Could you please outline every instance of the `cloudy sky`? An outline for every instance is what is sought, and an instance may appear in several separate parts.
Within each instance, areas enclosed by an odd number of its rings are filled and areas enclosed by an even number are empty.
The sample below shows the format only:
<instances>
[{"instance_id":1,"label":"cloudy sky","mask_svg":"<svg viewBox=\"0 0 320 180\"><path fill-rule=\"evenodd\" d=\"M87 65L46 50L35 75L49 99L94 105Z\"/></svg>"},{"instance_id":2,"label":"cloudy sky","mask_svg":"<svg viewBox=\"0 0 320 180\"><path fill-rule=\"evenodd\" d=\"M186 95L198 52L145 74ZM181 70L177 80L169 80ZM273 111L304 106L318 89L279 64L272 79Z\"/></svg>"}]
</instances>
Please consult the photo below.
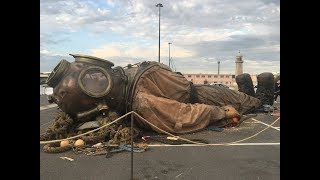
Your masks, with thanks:
<instances>
[{"instance_id":1,"label":"cloudy sky","mask_svg":"<svg viewBox=\"0 0 320 180\"><path fill-rule=\"evenodd\" d=\"M244 64L244 72L254 74L265 72L280 72L280 0L177 0L173 1L167 0L40 0L40 72L51 71L62 58L72 62L74 58L68 54L84 54L104 58L113 62L117 67L146 60L158 61L158 28L159 8L154 5L162 2L161 15L161 62L168 65L169 46L168 42L172 43L170 47L174 70L184 73L217 73L218 66L217 62L220 61L220 73L235 73L235 57L239 50L243 56Z\"/></svg>"}]
</instances>

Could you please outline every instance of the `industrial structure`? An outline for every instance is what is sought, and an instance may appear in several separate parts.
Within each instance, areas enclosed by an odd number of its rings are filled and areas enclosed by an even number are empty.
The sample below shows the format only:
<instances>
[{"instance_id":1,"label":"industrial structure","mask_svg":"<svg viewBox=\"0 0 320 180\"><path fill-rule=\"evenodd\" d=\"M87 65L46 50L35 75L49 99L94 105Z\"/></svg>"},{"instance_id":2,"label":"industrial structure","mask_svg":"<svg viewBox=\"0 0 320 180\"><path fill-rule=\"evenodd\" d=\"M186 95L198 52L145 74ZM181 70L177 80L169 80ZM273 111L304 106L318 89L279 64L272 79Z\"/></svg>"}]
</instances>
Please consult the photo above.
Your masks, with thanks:
<instances>
[{"instance_id":1,"label":"industrial structure","mask_svg":"<svg viewBox=\"0 0 320 180\"><path fill-rule=\"evenodd\" d=\"M236 56L235 65L235 74L220 74L220 61L218 61L218 74L204 74L200 73L196 74L183 74L186 79L187 77L187 79L195 84L201 84L218 83L222 83L228 86L236 86L235 77L240 74L243 74L243 62L241 53L239 51ZM253 84L256 85L257 83L257 76L256 74L252 74L251 77Z\"/></svg>"},{"instance_id":2,"label":"industrial structure","mask_svg":"<svg viewBox=\"0 0 320 180\"><path fill-rule=\"evenodd\" d=\"M242 55L240 53L240 51L239 51L236 57L236 59L235 64L236 62L235 76L240 75L238 74L243 74L243 64Z\"/></svg>"},{"instance_id":3,"label":"industrial structure","mask_svg":"<svg viewBox=\"0 0 320 180\"><path fill-rule=\"evenodd\" d=\"M204 74L200 73L196 74L183 74L186 79L194 83L195 84L201 84L218 83L222 83L228 86L231 86L236 85L235 78L238 74L243 74L243 62L244 62L242 58L243 57L239 51L236 56L235 65L235 74L230 74L232 73L226 74L221 74L220 71L220 61L218 61L218 73L216 74ZM44 83L44 82L50 73L51 72L43 72L41 73L40 74L40 83ZM252 73L251 77L253 84L256 85L257 83L257 75ZM170 44L172 44L173 43L168 43L170 49ZM169 62L170 64L170 60L169 58ZM169 56L170 58L170 53Z\"/></svg>"}]
</instances>

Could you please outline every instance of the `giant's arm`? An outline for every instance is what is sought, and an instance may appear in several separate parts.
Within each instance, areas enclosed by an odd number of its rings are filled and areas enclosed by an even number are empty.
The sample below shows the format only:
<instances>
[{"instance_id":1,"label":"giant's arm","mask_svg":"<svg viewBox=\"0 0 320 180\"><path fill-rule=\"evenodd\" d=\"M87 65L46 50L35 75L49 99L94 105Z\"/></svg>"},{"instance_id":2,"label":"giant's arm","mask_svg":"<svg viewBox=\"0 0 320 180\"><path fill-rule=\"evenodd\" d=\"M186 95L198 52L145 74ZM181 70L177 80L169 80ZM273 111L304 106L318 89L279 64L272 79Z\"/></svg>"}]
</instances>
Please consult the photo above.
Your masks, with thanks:
<instances>
[{"instance_id":1,"label":"giant's arm","mask_svg":"<svg viewBox=\"0 0 320 180\"><path fill-rule=\"evenodd\" d=\"M133 110L158 127L166 131L173 133L184 133L196 131L204 128L211 122L217 121L225 118L226 114L224 109L220 107L211 105L201 104L197 104L183 103L170 99L155 96L147 93L139 92L136 96L134 100ZM140 124L150 128L146 123L141 120L137 119ZM159 133L160 131L152 127L151 128Z\"/></svg>"}]
</instances>

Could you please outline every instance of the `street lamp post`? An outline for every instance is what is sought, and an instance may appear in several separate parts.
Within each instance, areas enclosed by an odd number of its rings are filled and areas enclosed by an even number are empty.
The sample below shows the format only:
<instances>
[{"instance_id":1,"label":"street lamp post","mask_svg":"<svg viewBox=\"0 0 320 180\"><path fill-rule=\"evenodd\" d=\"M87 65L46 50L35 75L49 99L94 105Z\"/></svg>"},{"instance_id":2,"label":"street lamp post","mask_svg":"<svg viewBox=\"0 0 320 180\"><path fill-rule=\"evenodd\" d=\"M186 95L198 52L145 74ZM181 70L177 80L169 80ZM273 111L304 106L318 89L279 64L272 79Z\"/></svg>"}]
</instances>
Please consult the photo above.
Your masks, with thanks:
<instances>
[{"instance_id":1,"label":"street lamp post","mask_svg":"<svg viewBox=\"0 0 320 180\"><path fill-rule=\"evenodd\" d=\"M220 61L218 61L218 76L220 73Z\"/></svg>"},{"instance_id":2,"label":"street lamp post","mask_svg":"<svg viewBox=\"0 0 320 180\"><path fill-rule=\"evenodd\" d=\"M159 46L158 57L158 61L160 64L160 8L164 6L160 3L159 3L155 6L158 7L159 7Z\"/></svg>"},{"instance_id":3,"label":"street lamp post","mask_svg":"<svg viewBox=\"0 0 320 180\"><path fill-rule=\"evenodd\" d=\"M171 63L170 54L170 45L173 43L170 42L168 43L169 47L169 69L170 67L170 61Z\"/></svg>"}]
</instances>

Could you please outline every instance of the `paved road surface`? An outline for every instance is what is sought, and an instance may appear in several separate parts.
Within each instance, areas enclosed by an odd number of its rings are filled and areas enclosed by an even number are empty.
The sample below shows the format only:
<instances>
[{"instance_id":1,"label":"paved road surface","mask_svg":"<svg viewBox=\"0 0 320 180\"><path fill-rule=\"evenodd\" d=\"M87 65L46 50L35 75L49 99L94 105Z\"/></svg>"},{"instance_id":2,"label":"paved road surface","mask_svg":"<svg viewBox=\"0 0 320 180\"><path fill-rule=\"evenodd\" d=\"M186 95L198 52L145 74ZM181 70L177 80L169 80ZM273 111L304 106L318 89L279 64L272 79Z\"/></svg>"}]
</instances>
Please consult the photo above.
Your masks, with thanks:
<instances>
[{"instance_id":1,"label":"paved road surface","mask_svg":"<svg viewBox=\"0 0 320 180\"><path fill-rule=\"evenodd\" d=\"M166 147L151 147L146 152L140 153L134 153L134 178L139 179L184 179L188 180L227 179L260 180L271 179L273 180L280 179L280 119L271 128L248 140L241 142L240 145L224 146L212 146L200 147L192 145L185 147L180 146ZM108 179L113 180L126 180L130 179L130 152L123 152L115 154L109 158L105 158L105 156L87 156L83 154L77 155L70 151L58 154L49 154L42 151L43 145L40 145L40 177L44 180L104 180ZM208 131L206 130L196 133L185 135L182 137L191 138L200 138L205 139L213 143L231 142L249 137L264 129L278 118L267 114L259 114L255 117L246 121L237 128L226 129L222 132ZM53 107L40 111L40 131L43 132L57 111L57 107ZM45 96L41 96L40 105L43 106L47 105ZM59 158L63 156L73 158L74 161L63 160ZM280 102L274 105L280 107Z\"/></svg>"}]
</instances>

